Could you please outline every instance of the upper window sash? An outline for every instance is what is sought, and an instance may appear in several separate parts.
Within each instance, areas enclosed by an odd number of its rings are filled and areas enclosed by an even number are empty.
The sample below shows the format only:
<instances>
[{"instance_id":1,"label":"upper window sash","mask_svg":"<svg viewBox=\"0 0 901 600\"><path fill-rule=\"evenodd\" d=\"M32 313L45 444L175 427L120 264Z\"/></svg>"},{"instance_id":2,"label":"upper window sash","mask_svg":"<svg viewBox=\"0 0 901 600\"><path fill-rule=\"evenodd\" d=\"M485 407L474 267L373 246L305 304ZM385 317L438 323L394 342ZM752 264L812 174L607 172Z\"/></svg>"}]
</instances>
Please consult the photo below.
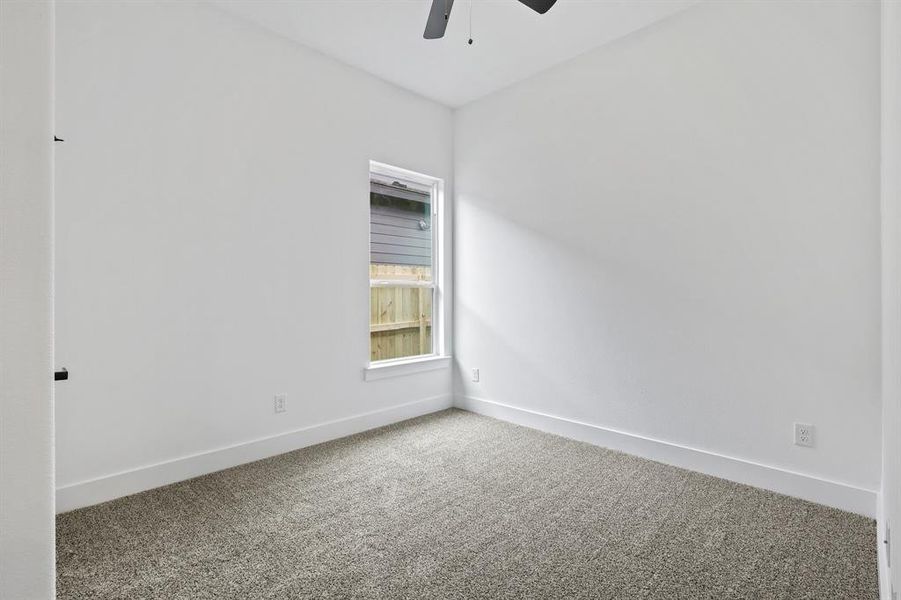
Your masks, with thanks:
<instances>
[{"instance_id":1,"label":"upper window sash","mask_svg":"<svg viewBox=\"0 0 901 600\"><path fill-rule=\"evenodd\" d=\"M389 194L409 192L418 196L420 200L429 201L432 191L432 185L412 180L411 178L403 176L392 176L371 172L370 179L371 191L377 191L373 188L384 188Z\"/></svg>"}]
</instances>

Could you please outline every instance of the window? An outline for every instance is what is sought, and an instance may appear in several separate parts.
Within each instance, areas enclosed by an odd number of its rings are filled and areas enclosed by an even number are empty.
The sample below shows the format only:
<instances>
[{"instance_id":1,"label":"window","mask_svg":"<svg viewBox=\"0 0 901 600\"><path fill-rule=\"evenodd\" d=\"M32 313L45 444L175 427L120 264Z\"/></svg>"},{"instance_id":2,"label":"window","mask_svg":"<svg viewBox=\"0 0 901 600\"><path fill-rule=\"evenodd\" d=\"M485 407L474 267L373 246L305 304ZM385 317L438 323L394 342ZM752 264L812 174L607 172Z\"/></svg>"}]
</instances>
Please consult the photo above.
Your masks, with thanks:
<instances>
[{"instance_id":1,"label":"window","mask_svg":"<svg viewBox=\"0 0 901 600\"><path fill-rule=\"evenodd\" d=\"M440 235L440 207L443 184L441 180L377 163L370 163L370 364L389 364L442 355Z\"/></svg>"}]
</instances>

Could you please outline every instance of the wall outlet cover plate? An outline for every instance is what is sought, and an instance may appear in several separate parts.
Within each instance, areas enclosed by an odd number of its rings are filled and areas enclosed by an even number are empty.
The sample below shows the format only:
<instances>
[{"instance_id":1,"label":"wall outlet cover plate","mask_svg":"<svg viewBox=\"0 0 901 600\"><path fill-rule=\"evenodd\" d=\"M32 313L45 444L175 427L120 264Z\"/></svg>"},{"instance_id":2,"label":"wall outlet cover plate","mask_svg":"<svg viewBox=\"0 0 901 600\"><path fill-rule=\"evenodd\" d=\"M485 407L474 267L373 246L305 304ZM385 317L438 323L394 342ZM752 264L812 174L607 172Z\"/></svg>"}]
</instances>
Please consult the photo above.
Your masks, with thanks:
<instances>
[{"instance_id":1,"label":"wall outlet cover plate","mask_svg":"<svg viewBox=\"0 0 901 600\"><path fill-rule=\"evenodd\" d=\"M814 428L811 424L798 423L794 423L794 441L795 445L806 447L813 447L814 443Z\"/></svg>"}]
</instances>

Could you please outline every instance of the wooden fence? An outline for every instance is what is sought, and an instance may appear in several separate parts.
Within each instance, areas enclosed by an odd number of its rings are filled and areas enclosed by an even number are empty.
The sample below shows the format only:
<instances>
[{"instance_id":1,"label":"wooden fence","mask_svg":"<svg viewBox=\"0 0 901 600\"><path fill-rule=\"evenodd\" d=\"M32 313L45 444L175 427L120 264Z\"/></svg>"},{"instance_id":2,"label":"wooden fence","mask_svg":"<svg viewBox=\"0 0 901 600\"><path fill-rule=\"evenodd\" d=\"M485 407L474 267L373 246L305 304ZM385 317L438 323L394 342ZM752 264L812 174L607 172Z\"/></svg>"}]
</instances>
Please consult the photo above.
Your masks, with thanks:
<instances>
[{"instance_id":1,"label":"wooden fence","mask_svg":"<svg viewBox=\"0 0 901 600\"><path fill-rule=\"evenodd\" d=\"M431 353L432 339L432 329L431 325L433 294L432 288L410 287L371 287L370 298L370 345L371 361L386 360ZM421 266L378 264L370 264L370 278L416 281L431 280L431 267Z\"/></svg>"}]
</instances>

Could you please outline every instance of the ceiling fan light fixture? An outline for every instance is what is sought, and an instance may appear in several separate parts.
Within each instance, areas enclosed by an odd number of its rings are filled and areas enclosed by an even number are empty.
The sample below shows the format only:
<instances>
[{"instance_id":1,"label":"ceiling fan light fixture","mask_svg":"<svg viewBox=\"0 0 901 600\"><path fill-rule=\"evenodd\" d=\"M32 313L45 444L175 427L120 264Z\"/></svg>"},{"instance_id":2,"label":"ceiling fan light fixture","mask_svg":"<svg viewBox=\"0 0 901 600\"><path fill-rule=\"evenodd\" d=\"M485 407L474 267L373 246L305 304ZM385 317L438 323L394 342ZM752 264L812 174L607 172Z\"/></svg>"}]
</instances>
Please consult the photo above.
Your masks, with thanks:
<instances>
[{"instance_id":1,"label":"ceiling fan light fixture","mask_svg":"<svg viewBox=\"0 0 901 600\"><path fill-rule=\"evenodd\" d=\"M444 37L454 0L432 0L432 3L423 36L426 39L436 39ZM521 3L540 14L545 14L556 2L556 0L517 0ZM470 35L469 45L473 43Z\"/></svg>"}]
</instances>

